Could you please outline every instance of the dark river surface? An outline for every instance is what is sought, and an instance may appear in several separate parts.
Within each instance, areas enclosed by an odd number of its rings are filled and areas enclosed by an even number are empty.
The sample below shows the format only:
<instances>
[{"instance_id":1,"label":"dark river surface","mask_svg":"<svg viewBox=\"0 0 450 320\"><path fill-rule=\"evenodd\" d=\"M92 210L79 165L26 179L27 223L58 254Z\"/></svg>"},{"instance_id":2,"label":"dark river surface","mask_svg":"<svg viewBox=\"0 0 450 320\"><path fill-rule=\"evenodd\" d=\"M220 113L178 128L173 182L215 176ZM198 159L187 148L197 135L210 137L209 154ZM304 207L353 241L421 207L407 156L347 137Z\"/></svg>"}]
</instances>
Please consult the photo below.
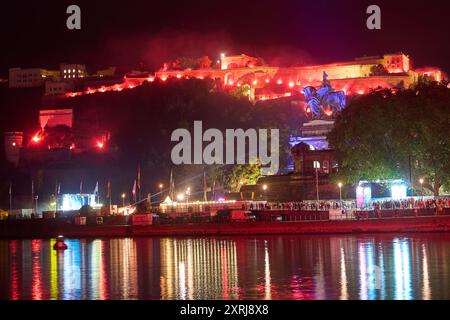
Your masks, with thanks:
<instances>
[{"instance_id":1,"label":"dark river surface","mask_svg":"<svg viewBox=\"0 0 450 320\"><path fill-rule=\"evenodd\" d=\"M134 238L112 239L66 239L69 248L61 254L52 249L55 240L0 240L0 299L238 299L450 299L450 234L446 233L430 234L380 235L280 236L209 238Z\"/></svg>"}]
</instances>

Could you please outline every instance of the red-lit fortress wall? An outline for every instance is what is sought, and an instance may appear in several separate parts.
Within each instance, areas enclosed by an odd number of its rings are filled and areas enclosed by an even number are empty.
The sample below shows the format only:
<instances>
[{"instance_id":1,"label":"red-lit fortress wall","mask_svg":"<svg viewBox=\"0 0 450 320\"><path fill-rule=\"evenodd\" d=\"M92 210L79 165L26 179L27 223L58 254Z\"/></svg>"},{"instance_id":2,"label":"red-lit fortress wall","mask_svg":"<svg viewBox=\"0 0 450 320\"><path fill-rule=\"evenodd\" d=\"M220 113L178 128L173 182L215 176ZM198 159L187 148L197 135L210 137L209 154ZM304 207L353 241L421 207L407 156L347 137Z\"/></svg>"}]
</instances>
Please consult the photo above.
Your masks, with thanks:
<instances>
[{"instance_id":1,"label":"red-lit fortress wall","mask_svg":"<svg viewBox=\"0 0 450 320\"><path fill-rule=\"evenodd\" d=\"M256 99L260 98L265 99L276 98L309 85L316 86L321 85L324 70L336 90L343 90L348 94L363 94L377 87L389 88L401 86L407 87L416 82L420 74L425 74L437 81L441 80L443 76L441 70L434 68L422 69L414 71L410 67L411 63L408 57L401 53L396 54L388 54L381 57L372 57L356 59L354 61L312 66L282 68L270 66L256 66L257 59L245 55L224 57L221 62L222 66L220 70L216 69L208 69L176 71L161 71L156 73L156 77L165 80L170 77L181 78L205 78L220 79L225 86L233 87L247 84L251 87ZM372 68L378 65L384 66L388 73L384 75L372 75Z\"/></svg>"},{"instance_id":2,"label":"red-lit fortress wall","mask_svg":"<svg viewBox=\"0 0 450 320\"><path fill-rule=\"evenodd\" d=\"M89 88L83 92L72 92L66 93L66 97L74 97L79 95L110 91L121 91L125 89L131 89L147 81L153 82L157 78L165 82L168 78L184 79L191 78L203 79L208 78L219 80L223 83L225 89L248 85L250 90L250 98L257 100L273 99L301 93L302 88L306 86L320 86L323 78L323 71L327 73L329 79L336 90L343 90L347 95L358 94L365 94L371 89L379 87L385 88L402 87L406 88L418 81L420 75L426 75L439 82L444 77L443 72L436 68L412 69L410 59L402 53L388 54L381 57L370 57L358 58L352 61L321 65L283 68L272 66L261 65L261 60L244 54L236 56L225 56L221 58L221 69L207 69L158 71L154 76L150 75L139 77L125 77L123 83L97 88ZM381 65L387 72L374 74L372 68Z\"/></svg>"}]
</instances>

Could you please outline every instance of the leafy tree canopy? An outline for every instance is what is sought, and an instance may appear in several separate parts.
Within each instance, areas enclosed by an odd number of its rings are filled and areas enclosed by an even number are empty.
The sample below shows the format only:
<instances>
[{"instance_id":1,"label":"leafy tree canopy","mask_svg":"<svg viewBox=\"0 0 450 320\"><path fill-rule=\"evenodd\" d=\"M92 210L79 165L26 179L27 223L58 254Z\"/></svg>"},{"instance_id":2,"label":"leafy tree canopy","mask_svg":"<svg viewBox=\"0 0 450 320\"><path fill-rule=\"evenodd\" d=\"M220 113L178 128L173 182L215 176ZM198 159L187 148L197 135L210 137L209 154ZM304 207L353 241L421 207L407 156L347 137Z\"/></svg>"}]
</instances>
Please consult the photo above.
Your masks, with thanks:
<instances>
[{"instance_id":1,"label":"leafy tree canopy","mask_svg":"<svg viewBox=\"0 0 450 320\"><path fill-rule=\"evenodd\" d=\"M419 178L424 178L424 186L438 196L441 186L448 187L450 183L450 91L446 82L434 83L422 83L410 89L393 91L384 89L376 90L369 94L350 101L347 107L337 118L333 129L329 134L328 138L331 146L336 150L336 155L340 166L337 178L344 179L349 183L355 183L360 180L367 179L374 180L378 179L401 178L407 181L409 176L410 160L412 165L414 184L418 185Z\"/></svg>"}]
</instances>

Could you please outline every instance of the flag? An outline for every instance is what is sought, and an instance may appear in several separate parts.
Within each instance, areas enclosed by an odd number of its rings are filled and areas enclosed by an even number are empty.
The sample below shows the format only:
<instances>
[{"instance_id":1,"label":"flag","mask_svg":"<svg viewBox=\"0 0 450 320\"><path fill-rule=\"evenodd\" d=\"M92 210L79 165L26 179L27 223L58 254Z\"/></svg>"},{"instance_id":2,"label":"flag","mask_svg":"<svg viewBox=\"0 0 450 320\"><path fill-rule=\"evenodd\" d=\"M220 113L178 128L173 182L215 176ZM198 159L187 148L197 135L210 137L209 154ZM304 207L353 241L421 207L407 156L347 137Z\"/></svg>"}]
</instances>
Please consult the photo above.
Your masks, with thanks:
<instances>
[{"instance_id":1,"label":"flag","mask_svg":"<svg viewBox=\"0 0 450 320\"><path fill-rule=\"evenodd\" d=\"M98 187L98 182L97 180L96 185L94 191L94 195L98 195L99 192Z\"/></svg>"},{"instance_id":2,"label":"flag","mask_svg":"<svg viewBox=\"0 0 450 320\"><path fill-rule=\"evenodd\" d=\"M207 199L207 187L206 174L204 170L203 175L203 186L204 200L206 203Z\"/></svg>"},{"instance_id":3,"label":"flag","mask_svg":"<svg viewBox=\"0 0 450 320\"><path fill-rule=\"evenodd\" d=\"M83 192L83 181L81 178L80 183L80 196Z\"/></svg>"},{"instance_id":4,"label":"flag","mask_svg":"<svg viewBox=\"0 0 450 320\"><path fill-rule=\"evenodd\" d=\"M10 214L12 211L12 184L10 181L9 190L9 200Z\"/></svg>"},{"instance_id":5,"label":"flag","mask_svg":"<svg viewBox=\"0 0 450 320\"><path fill-rule=\"evenodd\" d=\"M60 182L57 187L57 193L59 196L60 192L60 185L61 187Z\"/></svg>"},{"instance_id":6,"label":"flag","mask_svg":"<svg viewBox=\"0 0 450 320\"><path fill-rule=\"evenodd\" d=\"M215 199L215 182L216 182L214 178L211 192L212 194L212 201L216 200Z\"/></svg>"},{"instance_id":7,"label":"flag","mask_svg":"<svg viewBox=\"0 0 450 320\"><path fill-rule=\"evenodd\" d=\"M110 178L108 178L107 187L107 198L111 198L111 182Z\"/></svg>"},{"instance_id":8,"label":"flag","mask_svg":"<svg viewBox=\"0 0 450 320\"><path fill-rule=\"evenodd\" d=\"M139 198L139 202L141 199L141 185L140 181L141 179L141 175L140 164L138 164L137 181L137 187Z\"/></svg>"},{"instance_id":9,"label":"flag","mask_svg":"<svg viewBox=\"0 0 450 320\"><path fill-rule=\"evenodd\" d=\"M137 188L136 184L136 180L134 180L133 189L132 187L132 192L134 199L135 203L136 201L136 186Z\"/></svg>"},{"instance_id":10,"label":"flag","mask_svg":"<svg viewBox=\"0 0 450 320\"><path fill-rule=\"evenodd\" d=\"M170 174L169 191L169 196L171 200L173 200L174 184L173 177L173 173L171 168Z\"/></svg>"},{"instance_id":11,"label":"flag","mask_svg":"<svg viewBox=\"0 0 450 320\"><path fill-rule=\"evenodd\" d=\"M141 182L140 184L141 179L141 175L140 164L138 164L137 179L137 188L140 189L141 187Z\"/></svg>"}]
</instances>

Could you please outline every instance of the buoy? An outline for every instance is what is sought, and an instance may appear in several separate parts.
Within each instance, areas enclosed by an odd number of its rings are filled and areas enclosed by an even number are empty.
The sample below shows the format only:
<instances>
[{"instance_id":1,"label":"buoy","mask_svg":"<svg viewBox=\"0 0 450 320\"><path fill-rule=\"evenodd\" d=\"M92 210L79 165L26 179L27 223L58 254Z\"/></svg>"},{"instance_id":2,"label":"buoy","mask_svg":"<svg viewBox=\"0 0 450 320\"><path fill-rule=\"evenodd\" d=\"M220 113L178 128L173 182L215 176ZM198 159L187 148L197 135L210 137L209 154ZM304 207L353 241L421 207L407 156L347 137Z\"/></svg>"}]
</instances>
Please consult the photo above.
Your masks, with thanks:
<instances>
[{"instance_id":1,"label":"buoy","mask_svg":"<svg viewBox=\"0 0 450 320\"><path fill-rule=\"evenodd\" d=\"M56 238L56 242L53 247L54 250L65 250L69 247L64 243L64 237L61 235Z\"/></svg>"}]
</instances>

